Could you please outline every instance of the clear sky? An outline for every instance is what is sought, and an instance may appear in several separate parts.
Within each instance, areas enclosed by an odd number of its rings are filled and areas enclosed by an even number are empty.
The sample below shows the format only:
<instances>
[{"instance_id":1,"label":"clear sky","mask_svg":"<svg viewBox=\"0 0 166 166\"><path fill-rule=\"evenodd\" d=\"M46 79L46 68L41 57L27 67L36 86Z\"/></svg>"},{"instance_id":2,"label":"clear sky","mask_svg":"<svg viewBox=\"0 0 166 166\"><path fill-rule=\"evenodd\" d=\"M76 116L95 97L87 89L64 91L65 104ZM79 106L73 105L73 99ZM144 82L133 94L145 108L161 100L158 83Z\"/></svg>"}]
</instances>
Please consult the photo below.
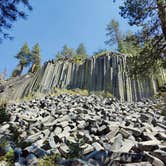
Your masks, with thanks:
<instances>
[{"instance_id":1,"label":"clear sky","mask_svg":"<svg viewBox=\"0 0 166 166\"><path fill-rule=\"evenodd\" d=\"M14 41L4 40L0 47L1 58L0 65L0 73L5 68L7 68L9 76L14 68L18 62L14 57L19 50L25 42L28 42L30 48L32 48L34 44L38 42L41 48L42 62L54 58L57 51L63 47L64 43L73 48L77 47L79 43L83 42L87 48L87 52L91 55L96 51L101 48L106 48L104 42L106 39L105 32L106 26L110 20L114 18L116 20L120 22L120 26L122 31L124 32L132 28L127 24L127 21L120 17L118 7L120 2L113 3L112 0L46 0L30 0L33 7L33 11L28 13L28 20L19 20L15 23L13 28L10 32L14 37Z\"/></svg>"}]
</instances>

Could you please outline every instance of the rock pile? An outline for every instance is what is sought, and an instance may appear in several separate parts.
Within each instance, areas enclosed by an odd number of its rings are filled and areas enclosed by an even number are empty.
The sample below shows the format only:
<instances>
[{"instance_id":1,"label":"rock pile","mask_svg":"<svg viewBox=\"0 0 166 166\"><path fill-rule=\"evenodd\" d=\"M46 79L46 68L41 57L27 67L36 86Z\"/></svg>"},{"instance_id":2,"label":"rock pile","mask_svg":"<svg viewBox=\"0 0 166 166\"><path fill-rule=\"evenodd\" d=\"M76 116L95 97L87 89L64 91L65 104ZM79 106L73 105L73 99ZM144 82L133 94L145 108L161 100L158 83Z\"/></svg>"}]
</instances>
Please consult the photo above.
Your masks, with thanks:
<instances>
[{"instance_id":1,"label":"rock pile","mask_svg":"<svg viewBox=\"0 0 166 166\"><path fill-rule=\"evenodd\" d=\"M4 123L0 128L0 141L9 139L10 147L14 149L15 157L15 165L34 165L38 163L38 159L56 152L61 155L63 159L56 161L60 165L87 165L91 166L95 165L123 165L127 166L140 165L147 165L164 166L166 163L166 121L165 117L160 115L160 111L155 108L157 101L144 100L136 103L120 102L112 98L104 98L93 95L86 97L84 96L63 94L55 97L49 96L42 99L37 99L19 104L15 104L9 105L7 109L11 114L11 118L9 123ZM66 142L71 142L75 143L77 135L81 136L85 142L80 146L83 149L81 159L69 160L68 155L71 149ZM19 149L10 138L17 133L19 133L19 139L24 143L24 148Z\"/></svg>"}]
</instances>

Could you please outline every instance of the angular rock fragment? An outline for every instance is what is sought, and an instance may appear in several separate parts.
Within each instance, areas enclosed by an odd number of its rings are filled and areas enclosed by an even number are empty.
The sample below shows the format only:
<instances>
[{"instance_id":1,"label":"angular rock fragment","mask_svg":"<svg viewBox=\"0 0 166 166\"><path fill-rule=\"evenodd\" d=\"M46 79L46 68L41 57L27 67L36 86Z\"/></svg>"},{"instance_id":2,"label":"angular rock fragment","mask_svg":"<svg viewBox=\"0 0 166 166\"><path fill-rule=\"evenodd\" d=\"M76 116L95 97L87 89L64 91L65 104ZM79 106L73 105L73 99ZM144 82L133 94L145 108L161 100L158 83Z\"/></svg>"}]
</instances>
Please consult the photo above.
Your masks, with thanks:
<instances>
[{"instance_id":1,"label":"angular rock fragment","mask_svg":"<svg viewBox=\"0 0 166 166\"><path fill-rule=\"evenodd\" d=\"M83 150L83 154L85 155L91 153L93 150L94 152L94 146L89 144L84 144L86 145L82 146Z\"/></svg>"},{"instance_id":2,"label":"angular rock fragment","mask_svg":"<svg viewBox=\"0 0 166 166\"><path fill-rule=\"evenodd\" d=\"M158 149L158 145L161 143L158 141L151 140L149 141L140 142L138 143L139 149L141 149L143 151L152 151L156 149Z\"/></svg>"},{"instance_id":3,"label":"angular rock fragment","mask_svg":"<svg viewBox=\"0 0 166 166\"><path fill-rule=\"evenodd\" d=\"M109 129L112 130L104 136L107 138L108 142L109 141L114 137L115 137L116 133L117 134L119 130L119 126L113 126Z\"/></svg>"},{"instance_id":4,"label":"angular rock fragment","mask_svg":"<svg viewBox=\"0 0 166 166\"><path fill-rule=\"evenodd\" d=\"M38 164L38 160L34 154L29 154L26 158L27 165L32 166L34 166Z\"/></svg>"},{"instance_id":5,"label":"angular rock fragment","mask_svg":"<svg viewBox=\"0 0 166 166\"><path fill-rule=\"evenodd\" d=\"M147 160L154 166L164 166L165 165L164 162L161 161L161 160L154 156L149 154L150 153L146 153Z\"/></svg>"},{"instance_id":6,"label":"angular rock fragment","mask_svg":"<svg viewBox=\"0 0 166 166\"><path fill-rule=\"evenodd\" d=\"M54 140L54 133L52 132L49 137L49 144L52 149L53 149L57 148L56 144Z\"/></svg>"},{"instance_id":7,"label":"angular rock fragment","mask_svg":"<svg viewBox=\"0 0 166 166\"><path fill-rule=\"evenodd\" d=\"M122 143L122 147L119 149L119 153L120 152L128 153L132 148L132 146L133 148L136 143L134 141L128 140L127 139L123 141L125 142Z\"/></svg>"},{"instance_id":8,"label":"angular rock fragment","mask_svg":"<svg viewBox=\"0 0 166 166\"><path fill-rule=\"evenodd\" d=\"M91 145L96 149L96 151L104 150L104 149L99 143L95 142Z\"/></svg>"}]
</instances>

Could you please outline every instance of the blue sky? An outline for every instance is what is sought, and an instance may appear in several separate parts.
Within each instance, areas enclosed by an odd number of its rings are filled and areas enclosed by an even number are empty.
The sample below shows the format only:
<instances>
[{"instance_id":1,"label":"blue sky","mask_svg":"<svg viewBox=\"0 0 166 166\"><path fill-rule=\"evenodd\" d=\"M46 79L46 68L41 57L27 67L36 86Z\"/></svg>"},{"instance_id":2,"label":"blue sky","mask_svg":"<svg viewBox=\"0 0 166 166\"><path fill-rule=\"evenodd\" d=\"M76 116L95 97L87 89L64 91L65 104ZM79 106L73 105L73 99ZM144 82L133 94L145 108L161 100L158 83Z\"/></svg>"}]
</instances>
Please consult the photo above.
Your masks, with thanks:
<instances>
[{"instance_id":1,"label":"blue sky","mask_svg":"<svg viewBox=\"0 0 166 166\"><path fill-rule=\"evenodd\" d=\"M76 48L79 43L83 42L87 49L88 54L92 55L95 51L101 48L106 48L104 42L106 39L105 32L106 26L111 19L115 19L120 22L120 26L123 33L124 32L132 28L127 24L127 21L120 17L118 7L120 2L113 3L112 0L46 0L48 1L40 0L31 1L33 8L33 12L28 12L28 20L19 20L15 23L11 33L14 37L13 41L4 40L2 44L0 44L1 61L0 62L0 73L5 68L7 68L9 76L14 68L18 62L14 57L19 50L25 42L28 42L30 48L32 48L34 44L38 42L41 48L42 62L54 58L57 51L61 49L64 44L66 44L72 48Z\"/></svg>"}]
</instances>

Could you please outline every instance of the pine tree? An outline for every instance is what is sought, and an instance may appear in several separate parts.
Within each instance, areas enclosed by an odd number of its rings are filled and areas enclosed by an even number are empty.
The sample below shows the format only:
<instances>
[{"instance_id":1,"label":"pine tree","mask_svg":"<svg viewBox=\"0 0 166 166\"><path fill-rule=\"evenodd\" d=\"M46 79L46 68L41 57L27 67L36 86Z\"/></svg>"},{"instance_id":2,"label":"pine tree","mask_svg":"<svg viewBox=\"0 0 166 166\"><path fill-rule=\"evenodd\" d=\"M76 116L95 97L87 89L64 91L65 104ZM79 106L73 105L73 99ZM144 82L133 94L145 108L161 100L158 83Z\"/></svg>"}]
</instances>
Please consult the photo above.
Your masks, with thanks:
<instances>
[{"instance_id":1,"label":"pine tree","mask_svg":"<svg viewBox=\"0 0 166 166\"><path fill-rule=\"evenodd\" d=\"M76 53L79 55L87 55L86 50L86 49L83 43L80 43L80 44L76 50Z\"/></svg>"},{"instance_id":2,"label":"pine tree","mask_svg":"<svg viewBox=\"0 0 166 166\"><path fill-rule=\"evenodd\" d=\"M86 48L85 47L83 43L80 43L80 44L76 50L76 54L74 58L80 59L81 61L87 58Z\"/></svg>"},{"instance_id":3,"label":"pine tree","mask_svg":"<svg viewBox=\"0 0 166 166\"><path fill-rule=\"evenodd\" d=\"M143 72L148 74L152 72L152 73L161 67L165 67L166 61L166 56L165 58L166 52L166 1L164 0L124 0L122 4L122 6L120 6L120 15L124 18L128 20L128 23L132 26L136 26L139 28L139 32L137 33L137 37L139 45L141 45L143 48L139 55L138 56L134 58L134 63L137 63L132 66L136 66L134 70L137 73L143 73Z\"/></svg>"},{"instance_id":4,"label":"pine tree","mask_svg":"<svg viewBox=\"0 0 166 166\"><path fill-rule=\"evenodd\" d=\"M123 34L122 44L122 48L121 52L129 56L133 56L131 57L135 56L139 55L139 54L142 50L143 49L139 43L138 42L137 36L133 33L130 31L128 31L124 36Z\"/></svg>"},{"instance_id":5,"label":"pine tree","mask_svg":"<svg viewBox=\"0 0 166 166\"><path fill-rule=\"evenodd\" d=\"M32 65L30 69L30 72L35 73L41 68L41 60L40 51L40 47L38 43L36 44L35 44L31 52L31 61Z\"/></svg>"},{"instance_id":6,"label":"pine tree","mask_svg":"<svg viewBox=\"0 0 166 166\"><path fill-rule=\"evenodd\" d=\"M130 0L124 0L123 4L120 7L120 13L123 18L128 19L128 21L131 26L135 25L141 28L142 32L144 32L144 39L149 38L156 36L160 36L162 34L165 38L166 41L166 1L164 0L134 0L136 1Z\"/></svg>"},{"instance_id":7,"label":"pine tree","mask_svg":"<svg viewBox=\"0 0 166 166\"><path fill-rule=\"evenodd\" d=\"M8 34L6 30L11 29L14 22L18 20L18 18L23 18L24 20L27 16L23 10L18 8L20 7L20 4L22 4L28 8L30 10L32 10L32 6L30 5L29 0L1 0L0 3L0 42L4 39L2 38L7 38L12 39L12 37Z\"/></svg>"},{"instance_id":8,"label":"pine tree","mask_svg":"<svg viewBox=\"0 0 166 166\"><path fill-rule=\"evenodd\" d=\"M75 54L73 49L68 47L67 45L64 45L61 53L64 58L67 59L71 59Z\"/></svg>"},{"instance_id":9,"label":"pine tree","mask_svg":"<svg viewBox=\"0 0 166 166\"><path fill-rule=\"evenodd\" d=\"M111 46L117 44L118 46L118 51L121 51L122 49L122 39L119 28L119 23L113 19L112 19L110 23L108 24L106 29L107 31L106 35L107 35L109 39L106 41L104 42L108 45Z\"/></svg>"},{"instance_id":10,"label":"pine tree","mask_svg":"<svg viewBox=\"0 0 166 166\"><path fill-rule=\"evenodd\" d=\"M21 48L19 53L14 57L19 60L19 65L18 63L17 67L13 72L12 76L15 76L13 77L21 75L22 71L23 71L24 67L26 67L30 64L31 60L31 55L30 50L27 43L25 43L22 48Z\"/></svg>"},{"instance_id":11,"label":"pine tree","mask_svg":"<svg viewBox=\"0 0 166 166\"><path fill-rule=\"evenodd\" d=\"M55 60L58 60L63 59L63 54L62 56L61 52L57 52L55 56Z\"/></svg>"}]
</instances>

